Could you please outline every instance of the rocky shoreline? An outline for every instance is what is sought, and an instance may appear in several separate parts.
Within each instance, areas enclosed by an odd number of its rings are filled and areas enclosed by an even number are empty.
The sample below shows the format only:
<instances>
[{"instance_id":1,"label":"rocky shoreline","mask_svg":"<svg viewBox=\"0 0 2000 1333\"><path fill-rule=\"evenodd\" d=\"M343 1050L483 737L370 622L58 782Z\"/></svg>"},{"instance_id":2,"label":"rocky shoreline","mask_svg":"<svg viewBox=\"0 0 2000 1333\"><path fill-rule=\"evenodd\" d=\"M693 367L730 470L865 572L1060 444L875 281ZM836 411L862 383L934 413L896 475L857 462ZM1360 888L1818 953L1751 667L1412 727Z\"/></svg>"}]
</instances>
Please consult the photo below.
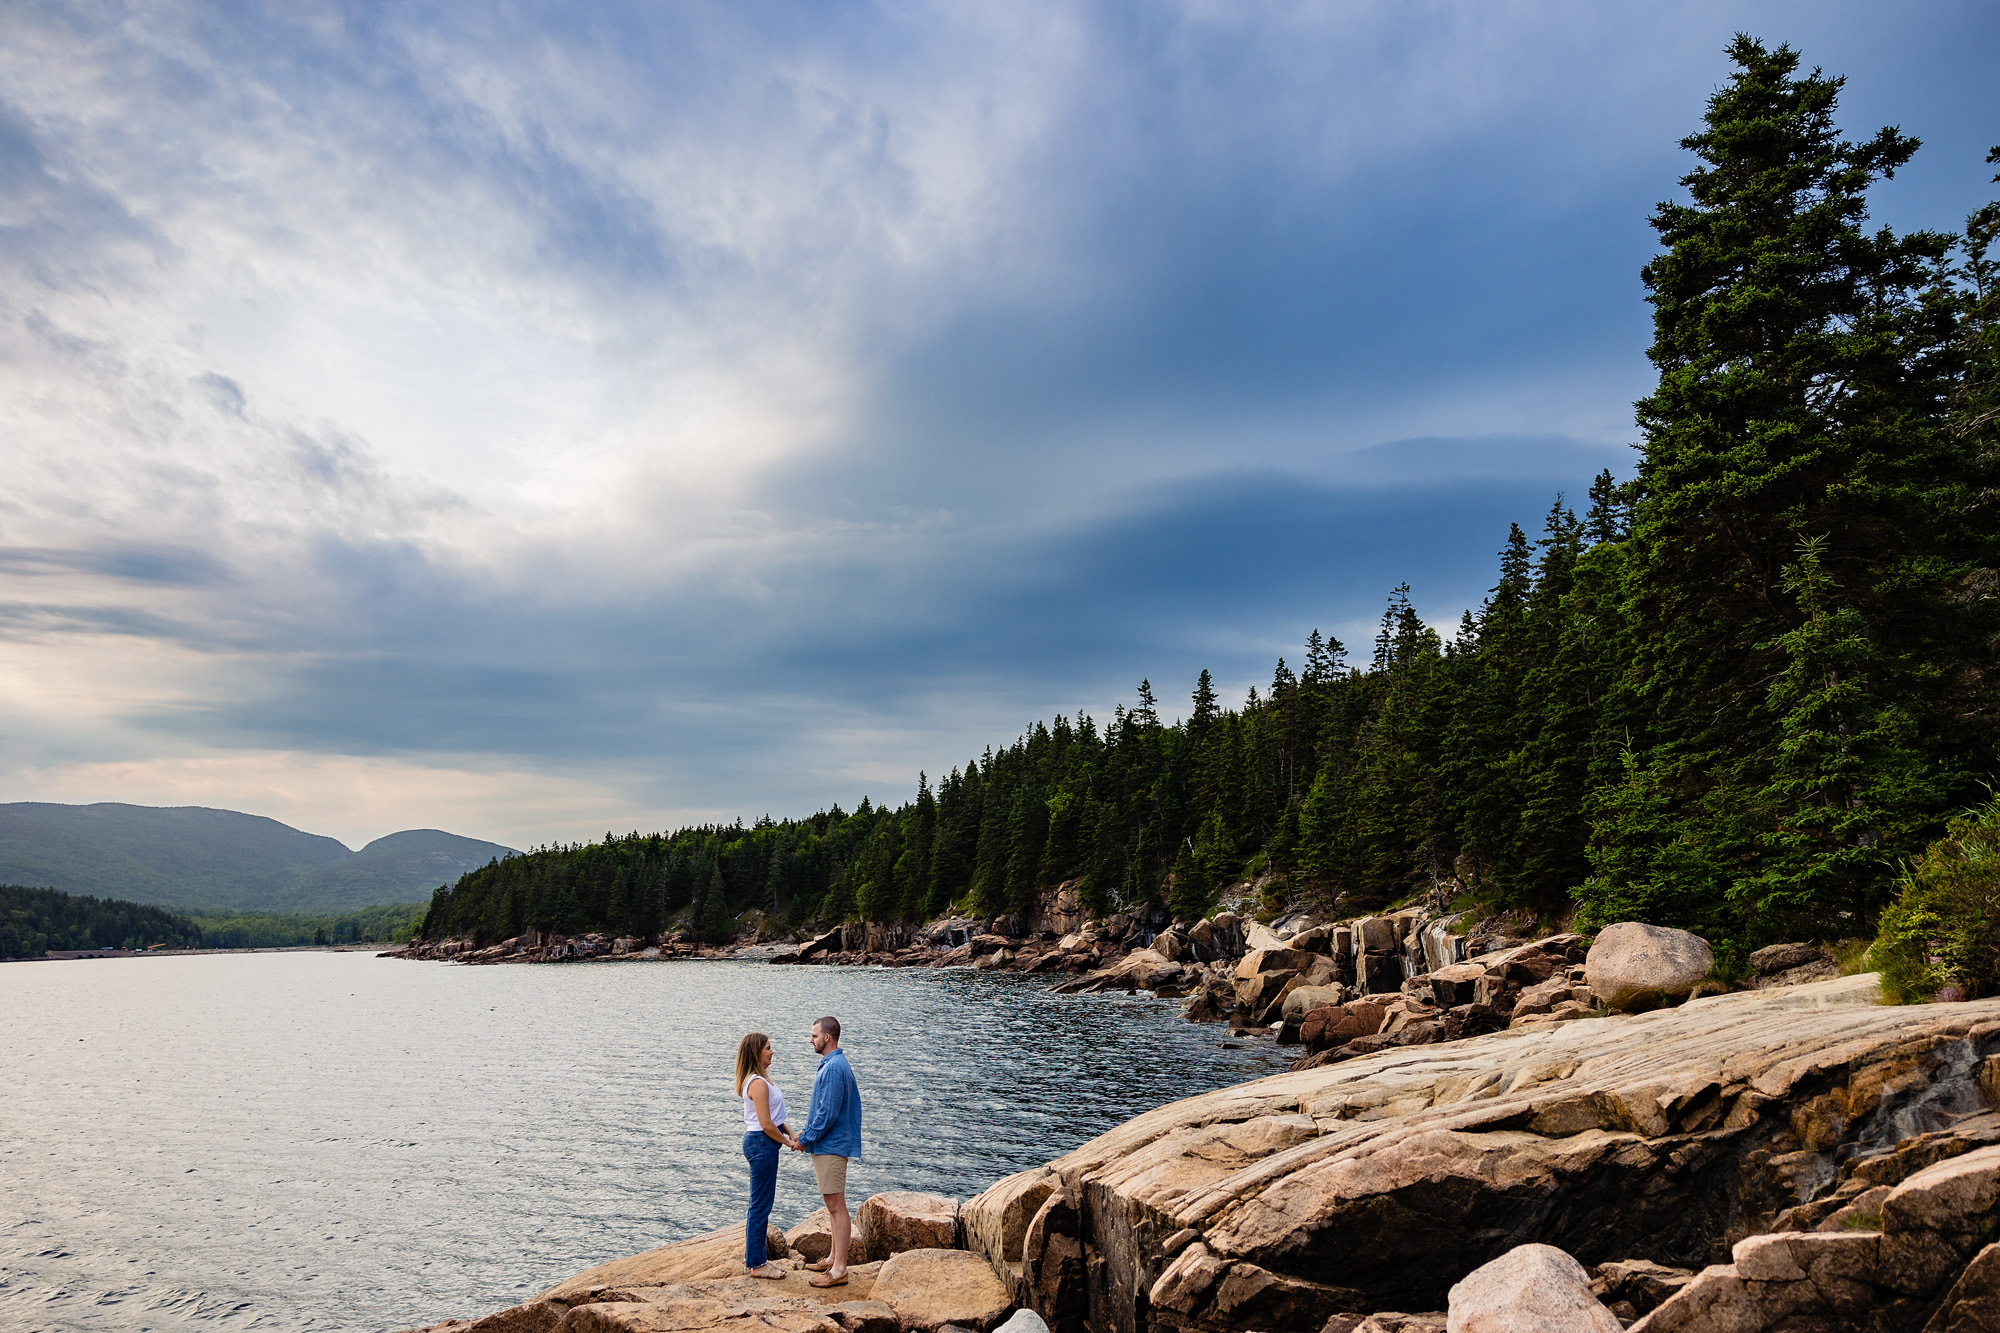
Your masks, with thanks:
<instances>
[{"instance_id":1,"label":"rocky shoreline","mask_svg":"<svg viewBox=\"0 0 2000 1333\"><path fill-rule=\"evenodd\" d=\"M1230 910L1197 922L1171 922L1162 909L1092 918L1081 909L1074 884L1064 884L1029 917L953 918L919 926L851 921L803 938L775 931L761 913L746 914L736 941L705 947L683 933L658 939L529 934L484 946L463 939L417 942L382 956L480 965L658 961L696 958L757 960L775 964L979 969L1046 976L1060 993L1138 992L1183 999L1189 1020L1229 1024L1232 1034L1304 1047L1298 1068L1331 1063L1387 1049L1453 1041L1496 1031L1603 1015L1608 999L1623 1009L1715 988L1706 952L1677 970L1641 969L1635 981L1589 980L1580 935L1510 938L1504 926L1416 907L1342 921L1301 910L1264 923ZM1753 954L1746 989L1786 986L1840 975L1833 956L1812 945L1788 943Z\"/></svg>"},{"instance_id":2,"label":"rocky shoreline","mask_svg":"<svg viewBox=\"0 0 2000 1333\"><path fill-rule=\"evenodd\" d=\"M1370 1050L1163 1106L962 1203L919 1195L877 1195L861 1208L861 1259L848 1289L815 1292L796 1271L779 1284L740 1277L740 1226L612 1262L484 1319L435 1325L435 1333L781 1328L794 1333L940 1333L949 1328L1108 1333L1499 1333L1503 1330L1892 1330L1963 1333L2000 1325L2000 1001L1892 1007L1866 975L1701 997L1649 1011L1520 1024L1480 1035ZM824 1251L824 1218L807 1218L772 1244L791 1264ZM1544 944L1518 957L1553 958L1568 946Z\"/></svg>"},{"instance_id":3,"label":"rocky shoreline","mask_svg":"<svg viewBox=\"0 0 2000 1333\"><path fill-rule=\"evenodd\" d=\"M916 930L851 922L804 940L745 939L732 949L682 953L677 942L519 940L481 950L425 946L401 954L479 962L750 956L788 965L967 966L1047 975L1060 991L1144 990L1185 999L1188 1016L1301 1046L1290 1072L1163 1106L966 1201L887 1193L863 1203L855 1279L841 1292L739 1277L740 1227L615 1261L479 1321L436 1325L436 1333L782 1328L793 1333L988 1333L1010 1317L1016 1333L1508 1333L1512 1330L1968 1333L2000 1321L2000 1001L1886 1007L1873 975L1844 977L1827 951L1801 943L1754 954L1747 979L1718 984L1707 944L1684 933L1629 922L1604 929L1587 949L1574 933L1519 940L1417 907L1338 923L1301 913L1265 924L1228 912L1194 923L1064 913L1060 894L1035 922L951 920ZM823 1213L772 1239L773 1253L793 1262L825 1253Z\"/></svg>"}]
</instances>

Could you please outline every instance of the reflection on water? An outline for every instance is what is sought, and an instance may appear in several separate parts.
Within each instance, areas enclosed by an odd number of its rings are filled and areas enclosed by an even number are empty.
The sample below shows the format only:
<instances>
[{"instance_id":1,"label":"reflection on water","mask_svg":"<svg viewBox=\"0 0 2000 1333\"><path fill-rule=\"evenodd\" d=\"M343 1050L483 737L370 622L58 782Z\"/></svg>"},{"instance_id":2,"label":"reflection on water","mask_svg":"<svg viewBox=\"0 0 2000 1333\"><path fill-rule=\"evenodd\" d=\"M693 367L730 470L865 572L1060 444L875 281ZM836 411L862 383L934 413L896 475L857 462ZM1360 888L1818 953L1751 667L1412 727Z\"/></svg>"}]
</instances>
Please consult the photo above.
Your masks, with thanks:
<instances>
[{"instance_id":1,"label":"reflection on water","mask_svg":"<svg viewBox=\"0 0 2000 1333\"><path fill-rule=\"evenodd\" d=\"M0 1266L0 1327L11 1329L393 1329L496 1309L594 1263L737 1220L746 1186L730 1072L737 1038L754 1027L771 1033L778 1053L773 1075L802 1120L814 1062L805 1030L820 1013L838 1015L865 1099L865 1155L850 1177L852 1197L900 1187L965 1197L1002 1175L1048 1159L1146 1108L1283 1067L1273 1048L1224 1049L1219 1028L1184 1023L1172 1002L1114 996L1053 996L1039 979L981 973L785 967L719 962L473 968L313 953L0 965ZM787 1226L817 1205L806 1159L785 1154L775 1219Z\"/></svg>"}]
</instances>

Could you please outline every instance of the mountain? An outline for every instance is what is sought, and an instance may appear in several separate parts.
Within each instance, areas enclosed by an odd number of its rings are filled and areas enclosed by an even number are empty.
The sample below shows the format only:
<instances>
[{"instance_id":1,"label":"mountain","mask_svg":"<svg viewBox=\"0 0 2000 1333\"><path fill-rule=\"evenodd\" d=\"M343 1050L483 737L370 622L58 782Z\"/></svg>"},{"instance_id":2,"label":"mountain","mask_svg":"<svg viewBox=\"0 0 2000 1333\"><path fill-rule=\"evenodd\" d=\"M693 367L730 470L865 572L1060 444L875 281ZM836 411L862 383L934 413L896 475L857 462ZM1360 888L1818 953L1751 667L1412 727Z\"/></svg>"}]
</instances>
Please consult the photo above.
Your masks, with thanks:
<instances>
[{"instance_id":1,"label":"mountain","mask_svg":"<svg viewBox=\"0 0 2000 1333\"><path fill-rule=\"evenodd\" d=\"M424 901L441 884L452 884L463 872L516 853L501 845L430 829L395 832L354 851L334 838L310 834L265 817L201 807L160 808L113 803L80 806L27 802L0 805L0 881L171 907L182 911L332 913L380 903Z\"/></svg>"},{"instance_id":2,"label":"mountain","mask_svg":"<svg viewBox=\"0 0 2000 1333\"><path fill-rule=\"evenodd\" d=\"M306 891L319 896L313 900L335 905L312 910L343 910L348 907L382 903L427 901L437 886L454 884L465 872L517 853L511 848L434 829L416 829L389 834L312 873L305 881Z\"/></svg>"}]
</instances>

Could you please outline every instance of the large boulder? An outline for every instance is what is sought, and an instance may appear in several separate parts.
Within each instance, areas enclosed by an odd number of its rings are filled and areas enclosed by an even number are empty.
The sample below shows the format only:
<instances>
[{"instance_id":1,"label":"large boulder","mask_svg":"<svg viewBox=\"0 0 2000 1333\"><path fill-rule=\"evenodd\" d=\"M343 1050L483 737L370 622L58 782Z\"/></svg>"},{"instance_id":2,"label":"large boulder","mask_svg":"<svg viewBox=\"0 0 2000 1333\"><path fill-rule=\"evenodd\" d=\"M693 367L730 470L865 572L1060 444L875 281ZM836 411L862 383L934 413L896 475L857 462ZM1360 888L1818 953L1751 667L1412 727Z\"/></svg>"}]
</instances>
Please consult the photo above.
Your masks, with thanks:
<instances>
[{"instance_id":1,"label":"large boulder","mask_svg":"<svg viewBox=\"0 0 2000 1333\"><path fill-rule=\"evenodd\" d=\"M1237 1007L1248 1014L1253 1022L1267 1009L1281 1001L1287 988L1297 980L1299 973L1292 971L1269 971L1250 976L1238 976L1234 982Z\"/></svg>"},{"instance_id":2,"label":"large boulder","mask_svg":"<svg viewBox=\"0 0 2000 1333\"><path fill-rule=\"evenodd\" d=\"M1401 920L1388 917L1369 917L1355 922L1353 928L1360 951L1365 953L1386 954L1397 952L1401 947Z\"/></svg>"},{"instance_id":3,"label":"large boulder","mask_svg":"<svg viewBox=\"0 0 2000 1333\"><path fill-rule=\"evenodd\" d=\"M1840 964L1829 952L1811 944L1790 943L1768 946L1752 953L1748 960L1753 977L1751 984L1753 988L1764 989L1801 984L1812 981L1829 979L1840 975Z\"/></svg>"},{"instance_id":4,"label":"large boulder","mask_svg":"<svg viewBox=\"0 0 2000 1333\"><path fill-rule=\"evenodd\" d=\"M1240 918L1232 912L1223 912L1197 925L1191 933L1190 939L1195 939L1197 931L1205 941L1208 951L1203 954L1204 959L1238 957L1244 952L1243 924Z\"/></svg>"},{"instance_id":5,"label":"large boulder","mask_svg":"<svg viewBox=\"0 0 2000 1333\"><path fill-rule=\"evenodd\" d=\"M1030 1309L1021 1309L1011 1316L999 1326L995 1333L1051 1333L1049 1324L1039 1315Z\"/></svg>"},{"instance_id":6,"label":"large boulder","mask_svg":"<svg viewBox=\"0 0 2000 1333\"><path fill-rule=\"evenodd\" d=\"M1600 1002L1614 1011L1638 1011L1691 995L1713 970L1713 953L1705 940L1684 930L1625 921L1604 928L1591 946L1584 961L1588 986Z\"/></svg>"},{"instance_id":7,"label":"large boulder","mask_svg":"<svg viewBox=\"0 0 2000 1333\"><path fill-rule=\"evenodd\" d=\"M1312 961L1301 974L1301 984L1306 986L1325 987L1346 983L1342 967L1338 961L1327 955L1317 954L1312 956Z\"/></svg>"},{"instance_id":8,"label":"large boulder","mask_svg":"<svg viewBox=\"0 0 2000 1333\"><path fill-rule=\"evenodd\" d=\"M965 1203L959 1209L959 1223L966 1246L988 1257L1000 1272L1009 1273L1008 1265L1018 1265L1023 1258L1023 1242L1032 1220L1061 1183L1057 1175L1046 1166L1010 1175Z\"/></svg>"},{"instance_id":9,"label":"large boulder","mask_svg":"<svg viewBox=\"0 0 2000 1333\"><path fill-rule=\"evenodd\" d=\"M894 1308L903 1328L933 1333L949 1325L989 1333L1001 1323L1013 1308L1012 1298L991 1267L979 1256L963 1250L925 1249L905 1251L888 1259L874 1278L872 1297Z\"/></svg>"},{"instance_id":10,"label":"large boulder","mask_svg":"<svg viewBox=\"0 0 2000 1333\"><path fill-rule=\"evenodd\" d=\"M870 1259L886 1259L905 1250L954 1248L957 1244L957 1199L911 1191L888 1191L864 1199L855 1217L856 1231Z\"/></svg>"},{"instance_id":11,"label":"large boulder","mask_svg":"<svg viewBox=\"0 0 2000 1333\"><path fill-rule=\"evenodd\" d=\"M1399 955L1363 953L1357 961L1357 988L1364 994L1391 994L1399 992L1406 977L1403 960Z\"/></svg>"},{"instance_id":12,"label":"large boulder","mask_svg":"<svg viewBox=\"0 0 2000 1333\"><path fill-rule=\"evenodd\" d=\"M1353 1000L1345 1003L1322 1006L1308 1011L1301 1019L1301 1039L1310 1051L1316 1052L1341 1045L1360 1037L1372 1036L1381 1030L1387 1020L1388 1012L1386 1006L1371 1000Z\"/></svg>"},{"instance_id":13,"label":"large boulder","mask_svg":"<svg viewBox=\"0 0 2000 1333\"><path fill-rule=\"evenodd\" d=\"M1243 936L1246 949L1253 951L1286 947L1286 937L1264 924L1249 920L1243 926Z\"/></svg>"},{"instance_id":14,"label":"large boulder","mask_svg":"<svg viewBox=\"0 0 2000 1333\"><path fill-rule=\"evenodd\" d=\"M1464 935L1454 928L1462 919L1455 916L1424 923L1414 934L1412 945L1422 956L1424 970L1433 972L1465 960L1466 941Z\"/></svg>"},{"instance_id":15,"label":"large boulder","mask_svg":"<svg viewBox=\"0 0 2000 1333\"><path fill-rule=\"evenodd\" d=\"M832 1228L829 1210L823 1206L810 1213L803 1221L784 1232L784 1238L790 1253L810 1263L826 1259L832 1251ZM850 1260L858 1263L862 1256L853 1252L851 1245Z\"/></svg>"},{"instance_id":16,"label":"large boulder","mask_svg":"<svg viewBox=\"0 0 2000 1333\"><path fill-rule=\"evenodd\" d=\"M1086 1333L1089 1310L1089 1279L1081 1225L1081 1213L1076 1198L1066 1189L1051 1194L1031 1222L1023 1244L1024 1258L1018 1283L1013 1285L1020 1301L1044 1317L1056 1333Z\"/></svg>"},{"instance_id":17,"label":"large boulder","mask_svg":"<svg viewBox=\"0 0 2000 1333\"><path fill-rule=\"evenodd\" d=\"M1234 970L1233 975L1240 980L1272 972L1298 972L1310 966L1314 960L1308 953L1279 946L1275 947L1255 949L1245 954Z\"/></svg>"},{"instance_id":18,"label":"large boulder","mask_svg":"<svg viewBox=\"0 0 2000 1333\"><path fill-rule=\"evenodd\" d=\"M796 955L796 960L802 962L840 949L843 941L843 927L836 926L801 945Z\"/></svg>"},{"instance_id":19,"label":"large boulder","mask_svg":"<svg viewBox=\"0 0 2000 1333\"><path fill-rule=\"evenodd\" d=\"M1622 1324L1593 1294L1590 1276L1572 1256L1545 1243L1519 1246L1473 1271L1449 1290L1448 1333L1622 1333Z\"/></svg>"},{"instance_id":20,"label":"large boulder","mask_svg":"<svg viewBox=\"0 0 2000 1333\"><path fill-rule=\"evenodd\" d=\"M1031 933L1059 937L1078 929L1084 922L1085 916L1080 899L1080 880L1068 880L1061 883L1052 894L1045 895L1040 904L1041 913Z\"/></svg>"},{"instance_id":21,"label":"large boulder","mask_svg":"<svg viewBox=\"0 0 2000 1333\"><path fill-rule=\"evenodd\" d=\"M1303 985L1292 990L1283 997L1282 1016L1286 1021L1303 1020L1307 1013L1315 1009L1344 1003L1347 998L1347 988L1337 985L1319 986Z\"/></svg>"},{"instance_id":22,"label":"large boulder","mask_svg":"<svg viewBox=\"0 0 2000 1333\"><path fill-rule=\"evenodd\" d=\"M1657 1308L1693 1279L1694 1273L1690 1269L1670 1267L1645 1260L1614 1260L1597 1266L1591 1288L1611 1311L1623 1321L1629 1323Z\"/></svg>"},{"instance_id":23,"label":"large boulder","mask_svg":"<svg viewBox=\"0 0 2000 1333\"><path fill-rule=\"evenodd\" d=\"M1137 949L1109 966L1072 979L1056 987L1057 993L1087 993L1114 990L1155 990L1178 983L1186 969L1151 949Z\"/></svg>"},{"instance_id":24,"label":"large boulder","mask_svg":"<svg viewBox=\"0 0 2000 1333\"><path fill-rule=\"evenodd\" d=\"M1287 947L1309 952L1325 954L1332 952L1334 927L1327 925L1316 925L1303 930L1286 941Z\"/></svg>"},{"instance_id":25,"label":"large boulder","mask_svg":"<svg viewBox=\"0 0 2000 1333\"><path fill-rule=\"evenodd\" d=\"M947 950L961 945L983 929L982 923L968 917L955 917L935 922L922 930L921 941L933 949Z\"/></svg>"},{"instance_id":26,"label":"large boulder","mask_svg":"<svg viewBox=\"0 0 2000 1333\"><path fill-rule=\"evenodd\" d=\"M1474 1002L1477 983L1488 974L1486 967L1476 961L1450 965L1429 974L1426 979L1432 1002L1439 1008L1447 1009Z\"/></svg>"}]
</instances>

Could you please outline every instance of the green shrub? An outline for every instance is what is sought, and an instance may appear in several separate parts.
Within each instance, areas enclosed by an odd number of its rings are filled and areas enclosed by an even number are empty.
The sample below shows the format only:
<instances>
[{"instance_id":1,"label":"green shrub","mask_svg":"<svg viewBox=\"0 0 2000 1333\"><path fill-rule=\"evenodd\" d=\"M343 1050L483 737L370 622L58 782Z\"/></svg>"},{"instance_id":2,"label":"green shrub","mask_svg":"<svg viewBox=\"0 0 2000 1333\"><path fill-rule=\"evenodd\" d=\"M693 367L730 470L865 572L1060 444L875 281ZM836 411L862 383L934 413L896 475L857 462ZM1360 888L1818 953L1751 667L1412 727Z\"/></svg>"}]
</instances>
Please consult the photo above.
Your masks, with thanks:
<instances>
[{"instance_id":1,"label":"green shrub","mask_svg":"<svg viewBox=\"0 0 2000 1333\"><path fill-rule=\"evenodd\" d=\"M1898 899L1885 910L1870 959L1882 974L1885 994L1897 1004L1931 1000L1947 987L1957 987L1964 998L2000 994L2000 796L1951 820L1944 836L1928 846L1903 876Z\"/></svg>"}]
</instances>

